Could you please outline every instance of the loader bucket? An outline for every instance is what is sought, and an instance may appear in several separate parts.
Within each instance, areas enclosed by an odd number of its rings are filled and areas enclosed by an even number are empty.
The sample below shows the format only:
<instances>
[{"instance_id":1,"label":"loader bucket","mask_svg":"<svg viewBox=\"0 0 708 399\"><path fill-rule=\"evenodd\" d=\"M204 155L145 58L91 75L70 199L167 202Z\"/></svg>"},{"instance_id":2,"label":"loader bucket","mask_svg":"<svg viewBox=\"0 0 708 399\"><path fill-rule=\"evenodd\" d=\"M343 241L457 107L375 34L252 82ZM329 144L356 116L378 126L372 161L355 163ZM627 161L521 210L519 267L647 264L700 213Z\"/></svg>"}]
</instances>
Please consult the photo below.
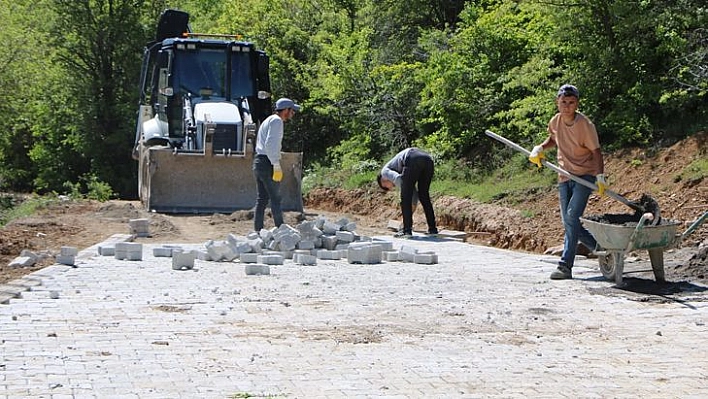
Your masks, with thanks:
<instances>
[{"instance_id":1,"label":"loader bucket","mask_svg":"<svg viewBox=\"0 0 708 399\"><path fill-rule=\"evenodd\" d=\"M233 156L219 155L207 156L195 153L175 153L168 147L142 147L139 176L139 187L141 200L147 210L163 213L230 213L237 210L245 210L254 208L256 197L256 184L252 169L252 156ZM281 185L282 207L284 211L303 211L301 188L302 153L281 153L281 164L284 175Z\"/></svg>"}]
</instances>

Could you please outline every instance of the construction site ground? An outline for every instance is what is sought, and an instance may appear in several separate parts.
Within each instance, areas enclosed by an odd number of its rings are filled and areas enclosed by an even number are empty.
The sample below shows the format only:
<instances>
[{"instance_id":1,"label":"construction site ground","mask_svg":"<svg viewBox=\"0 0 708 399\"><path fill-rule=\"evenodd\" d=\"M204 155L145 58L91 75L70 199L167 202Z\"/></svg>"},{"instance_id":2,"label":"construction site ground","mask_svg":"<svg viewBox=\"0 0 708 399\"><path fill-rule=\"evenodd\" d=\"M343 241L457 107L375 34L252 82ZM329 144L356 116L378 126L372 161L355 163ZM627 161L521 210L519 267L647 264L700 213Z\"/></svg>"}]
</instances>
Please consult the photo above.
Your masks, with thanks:
<instances>
[{"instance_id":1,"label":"construction site ground","mask_svg":"<svg viewBox=\"0 0 708 399\"><path fill-rule=\"evenodd\" d=\"M252 213L244 210L227 215L165 215L145 212L138 202L63 202L3 227L0 237L3 282L21 292L0 308L0 398L31 397L237 398L446 397L472 398L581 397L705 397L708 365L704 352L708 290L705 224L676 248L665 251L666 284L655 282L645 250L627 253L623 286L602 278L596 259L579 258L570 281L548 280L558 258L543 251L562 242L555 192L536 193L526 202L514 204L480 204L464 199L441 197L434 199L440 227L468 232L468 242L417 235L411 240L397 239L386 228L390 220L400 220L396 195L382 193L373 186L358 191L316 190L308 194L305 213L286 213L287 224L321 216L335 222L344 216L357 223L357 233L391 241L397 250L405 246L438 254L437 265L392 261L362 265L340 260L319 260L314 267L288 262L270 267L270 275L248 276L241 263L196 261L193 270L172 270L170 258L153 256L152 248L167 244L198 248L208 240L223 240L229 232L241 236L252 230ZM661 205L663 216L686 223L706 211L707 182L675 178L690 161L706 156L705 134L645 157L639 149L608 155L607 168L617 191L631 199L649 191ZM149 218L151 236L134 239L144 245L142 261L128 261L98 255L97 245L129 232L129 219ZM6 265L24 249L56 255L62 245L80 248L75 267L55 264L51 257L32 267L9 269ZM592 197L589 213L624 213L628 210L606 198ZM424 218L420 209L415 213L416 229L424 230Z\"/></svg>"},{"instance_id":2,"label":"construction site ground","mask_svg":"<svg viewBox=\"0 0 708 399\"><path fill-rule=\"evenodd\" d=\"M7 266L23 249L54 254L63 246L85 248L117 233L129 233L128 220L138 218L150 218L152 237L145 241L202 242L211 239L222 239L229 233L244 234L252 229L252 212L239 211L232 214L196 215L171 215L147 213L137 201L81 202L67 201L50 206L31 217L16 220L0 229L0 282L8 281L52 263L51 257L30 268L11 268ZM646 192L658 201L663 217L683 222L679 231L683 231L689 223L708 210L708 181L704 179L691 180L679 177L691 162L708 156L708 134L701 133L666 148L652 150L630 149L606 155L606 169L612 189L631 200L637 200ZM563 235L558 208L557 189L550 188L544 192L530 193L520 202L508 203L503 199L493 204L482 204L468 199L442 196L433 199L440 228L469 232L471 243L540 254L562 243ZM401 220L396 193L382 193L373 181L367 188L357 190L319 189L311 191L305 199L305 213L288 213L285 222L294 225L303 219L320 215L335 219L346 216L357 223L359 233L364 235L391 234L386 228L390 220ZM708 239L708 223L703 223L698 230L688 236L679 248L665 250L665 262L668 280L683 280L708 284L708 262L706 250L698 247ZM612 198L592 195L586 214L629 213L634 211ZM649 262L646 250L627 254L627 262ZM426 227L421 208L414 214L415 228L424 231Z\"/></svg>"}]
</instances>

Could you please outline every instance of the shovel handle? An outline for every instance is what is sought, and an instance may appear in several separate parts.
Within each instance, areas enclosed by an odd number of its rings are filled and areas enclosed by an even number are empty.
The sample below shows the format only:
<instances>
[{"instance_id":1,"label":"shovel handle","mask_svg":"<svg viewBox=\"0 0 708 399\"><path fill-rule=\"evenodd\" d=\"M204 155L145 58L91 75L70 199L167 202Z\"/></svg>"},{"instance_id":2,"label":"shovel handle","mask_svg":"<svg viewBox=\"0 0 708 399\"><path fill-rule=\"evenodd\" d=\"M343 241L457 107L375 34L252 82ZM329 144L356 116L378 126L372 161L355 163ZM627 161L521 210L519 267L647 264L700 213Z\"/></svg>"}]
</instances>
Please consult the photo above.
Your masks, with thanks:
<instances>
[{"instance_id":1,"label":"shovel handle","mask_svg":"<svg viewBox=\"0 0 708 399\"><path fill-rule=\"evenodd\" d=\"M542 160L542 164L552 170L567 177L572 180L589 188L594 191L598 190L598 186L568 172L561 168L547 161ZM519 145L505 138L494 133L489 130L485 130L486 135L499 141L506 145L523 153L527 156L529 156L531 152ZM610 189L605 189L605 194L610 197L623 203L638 212L645 213L645 209L640 205L630 201Z\"/></svg>"}]
</instances>

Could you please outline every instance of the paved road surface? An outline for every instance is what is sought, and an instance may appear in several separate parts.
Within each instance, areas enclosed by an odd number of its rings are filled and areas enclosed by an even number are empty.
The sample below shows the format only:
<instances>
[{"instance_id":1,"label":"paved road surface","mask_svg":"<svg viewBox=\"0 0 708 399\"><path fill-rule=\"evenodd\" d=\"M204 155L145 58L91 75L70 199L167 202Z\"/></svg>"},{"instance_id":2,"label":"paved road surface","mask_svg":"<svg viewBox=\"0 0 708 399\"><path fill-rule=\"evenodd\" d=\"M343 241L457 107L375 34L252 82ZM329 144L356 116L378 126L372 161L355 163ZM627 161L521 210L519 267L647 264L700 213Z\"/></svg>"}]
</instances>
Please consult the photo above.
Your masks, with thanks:
<instances>
[{"instance_id":1,"label":"paved road surface","mask_svg":"<svg viewBox=\"0 0 708 399\"><path fill-rule=\"evenodd\" d=\"M662 293L649 281L634 281L659 293L648 294L619 289L601 278L593 260L580 261L573 281L551 281L547 278L554 266L538 256L449 241L420 240L394 240L395 247L405 244L439 253L439 265L388 262L376 265L355 265L340 261L318 261L317 266L271 265L271 276L245 276L243 264L196 261L194 271L172 271L170 258L152 258L152 246L145 245L143 261L123 261L97 255L95 246L81 251L77 268L55 265L29 275L38 285L0 308L0 398L492 398L708 398L708 317L705 287L675 283Z\"/></svg>"}]
</instances>

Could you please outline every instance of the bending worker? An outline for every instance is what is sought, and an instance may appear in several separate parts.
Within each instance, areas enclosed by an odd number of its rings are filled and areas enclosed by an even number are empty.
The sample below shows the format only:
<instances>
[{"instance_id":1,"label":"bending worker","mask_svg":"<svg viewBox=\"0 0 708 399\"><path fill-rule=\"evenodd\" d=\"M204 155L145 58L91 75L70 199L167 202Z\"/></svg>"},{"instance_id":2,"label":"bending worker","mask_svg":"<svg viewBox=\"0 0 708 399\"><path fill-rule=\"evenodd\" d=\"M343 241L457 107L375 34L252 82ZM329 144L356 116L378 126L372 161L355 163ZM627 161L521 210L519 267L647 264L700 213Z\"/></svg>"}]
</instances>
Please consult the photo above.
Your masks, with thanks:
<instances>
[{"instance_id":1,"label":"bending worker","mask_svg":"<svg viewBox=\"0 0 708 399\"><path fill-rule=\"evenodd\" d=\"M574 86L566 84L561 86L556 96L556 104L558 111L548 123L548 138L542 143L534 147L529 157L530 161L540 167L544 156L543 151L553 147L558 147L557 159L560 168L598 186L598 193L603 196L606 185L604 173L604 163L598 136L595 126L586 116L577 111L579 102L579 90ZM572 270L579 241L592 251L596 251L597 243L593 236L581 225L580 218L583 214L587 205L591 189L570 179L559 172L558 179L559 196L561 216L564 228L564 247L557 269L550 274L550 279L572 279Z\"/></svg>"},{"instance_id":2,"label":"bending worker","mask_svg":"<svg viewBox=\"0 0 708 399\"><path fill-rule=\"evenodd\" d=\"M288 98L282 98L276 101L274 113L264 120L259 129L257 136L253 169L257 185L257 195L254 216L254 228L257 233L264 227L264 219L265 209L269 200L275 226L279 227L283 222L283 215L281 207L281 199L279 188L283 175L280 162L284 123L289 121L301 107Z\"/></svg>"},{"instance_id":3,"label":"bending worker","mask_svg":"<svg viewBox=\"0 0 708 399\"><path fill-rule=\"evenodd\" d=\"M408 238L412 236L413 214L416 195L423 207L428 227L427 234L438 234L434 212L429 191L434 172L434 163L430 155L417 148L408 148L395 155L383 168L377 177L378 185L387 192L395 187L400 187L400 201L403 218L403 229L397 233L395 237Z\"/></svg>"}]
</instances>

